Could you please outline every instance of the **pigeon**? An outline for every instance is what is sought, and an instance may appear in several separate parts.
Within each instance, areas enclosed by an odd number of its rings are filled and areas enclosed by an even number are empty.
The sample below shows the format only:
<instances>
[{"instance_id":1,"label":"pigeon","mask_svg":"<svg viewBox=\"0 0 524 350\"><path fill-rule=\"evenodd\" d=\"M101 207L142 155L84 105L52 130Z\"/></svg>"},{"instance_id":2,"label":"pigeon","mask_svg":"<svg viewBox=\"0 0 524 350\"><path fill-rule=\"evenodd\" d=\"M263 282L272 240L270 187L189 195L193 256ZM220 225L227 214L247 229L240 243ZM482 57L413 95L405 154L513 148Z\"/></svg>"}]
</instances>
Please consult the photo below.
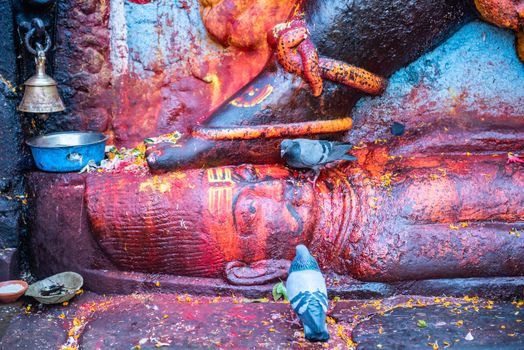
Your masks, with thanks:
<instances>
[{"instance_id":1,"label":"pigeon","mask_svg":"<svg viewBox=\"0 0 524 350\"><path fill-rule=\"evenodd\" d=\"M281 156L286 162L288 166L298 169L311 169L315 171L317 178L321 167L329 163L340 160L344 160L353 161L357 158L346 153L352 148L351 143L322 140L296 139L286 139L281 142Z\"/></svg>"},{"instance_id":2,"label":"pigeon","mask_svg":"<svg viewBox=\"0 0 524 350\"><path fill-rule=\"evenodd\" d=\"M304 327L304 334L306 339L313 342L318 341L327 341L329 338L326 321L326 315L328 307L327 291L324 278L315 259L311 256L305 245L298 245L296 248L296 255L290 267L288 277L286 283L286 288L291 305L294 311L302 322Z\"/></svg>"}]
</instances>

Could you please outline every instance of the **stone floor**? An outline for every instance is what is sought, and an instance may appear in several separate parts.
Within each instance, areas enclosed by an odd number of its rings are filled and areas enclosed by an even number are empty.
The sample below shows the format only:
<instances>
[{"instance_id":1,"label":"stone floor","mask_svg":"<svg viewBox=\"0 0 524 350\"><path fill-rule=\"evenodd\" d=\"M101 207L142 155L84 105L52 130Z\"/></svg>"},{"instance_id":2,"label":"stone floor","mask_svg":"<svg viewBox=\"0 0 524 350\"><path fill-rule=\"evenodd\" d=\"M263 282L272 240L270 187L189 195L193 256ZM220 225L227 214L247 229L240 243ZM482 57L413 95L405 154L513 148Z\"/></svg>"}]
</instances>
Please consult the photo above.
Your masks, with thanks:
<instances>
[{"instance_id":1,"label":"stone floor","mask_svg":"<svg viewBox=\"0 0 524 350\"><path fill-rule=\"evenodd\" d=\"M387 299L365 300L333 300L328 320L331 339L327 344L312 344L305 342L300 325L293 322L289 304L282 302L272 302L266 299L252 300L235 297L200 297L172 294L136 294L124 296L103 296L86 292L64 305L44 306L29 300L0 307L0 349L154 349L158 348L173 349L348 349L352 348L367 349L524 349L524 302L494 301L472 297L456 298L437 298L401 296Z\"/></svg>"}]
</instances>

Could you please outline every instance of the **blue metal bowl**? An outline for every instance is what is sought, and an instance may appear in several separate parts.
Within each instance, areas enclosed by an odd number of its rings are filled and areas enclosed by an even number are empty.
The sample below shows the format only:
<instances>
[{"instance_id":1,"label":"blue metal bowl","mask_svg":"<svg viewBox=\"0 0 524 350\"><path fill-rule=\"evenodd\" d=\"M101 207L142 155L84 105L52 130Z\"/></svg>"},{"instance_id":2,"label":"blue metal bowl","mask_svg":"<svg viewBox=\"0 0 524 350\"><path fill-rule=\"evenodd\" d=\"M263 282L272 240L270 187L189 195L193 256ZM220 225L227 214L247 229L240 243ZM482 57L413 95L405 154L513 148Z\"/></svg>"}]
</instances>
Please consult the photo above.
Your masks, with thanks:
<instances>
[{"instance_id":1,"label":"blue metal bowl","mask_svg":"<svg viewBox=\"0 0 524 350\"><path fill-rule=\"evenodd\" d=\"M37 167L43 171L54 172L67 172L78 171L87 165L90 160L94 161L98 164L103 160L105 153L105 146L108 136L101 133L87 132L58 132L32 138L26 141L30 148Z\"/></svg>"}]
</instances>

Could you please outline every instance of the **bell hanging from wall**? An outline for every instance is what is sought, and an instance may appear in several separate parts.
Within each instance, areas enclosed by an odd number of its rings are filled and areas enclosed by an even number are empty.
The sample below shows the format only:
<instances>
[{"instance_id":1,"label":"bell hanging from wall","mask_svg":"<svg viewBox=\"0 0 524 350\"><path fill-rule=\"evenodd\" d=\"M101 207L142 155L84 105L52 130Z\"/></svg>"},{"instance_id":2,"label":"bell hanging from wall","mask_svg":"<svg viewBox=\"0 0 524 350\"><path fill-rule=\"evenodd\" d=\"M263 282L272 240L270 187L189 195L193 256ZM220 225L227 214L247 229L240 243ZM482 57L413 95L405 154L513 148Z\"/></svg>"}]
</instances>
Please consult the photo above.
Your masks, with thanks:
<instances>
[{"instance_id":1,"label":"bell hanging from wall","mask_svg":"<svg viewBox=\"0 0 524 350\"><path fill-rule=\"evenodd\" d=\"M65 108L64 104L59 95L56 81L46 74L45 70L46 60L44 51L38 51L36 59L36 73L24 83L25 87L23 98L18 108L19 111L30 113L50 113L63 111Z\"/></svg>"}]
</instances>

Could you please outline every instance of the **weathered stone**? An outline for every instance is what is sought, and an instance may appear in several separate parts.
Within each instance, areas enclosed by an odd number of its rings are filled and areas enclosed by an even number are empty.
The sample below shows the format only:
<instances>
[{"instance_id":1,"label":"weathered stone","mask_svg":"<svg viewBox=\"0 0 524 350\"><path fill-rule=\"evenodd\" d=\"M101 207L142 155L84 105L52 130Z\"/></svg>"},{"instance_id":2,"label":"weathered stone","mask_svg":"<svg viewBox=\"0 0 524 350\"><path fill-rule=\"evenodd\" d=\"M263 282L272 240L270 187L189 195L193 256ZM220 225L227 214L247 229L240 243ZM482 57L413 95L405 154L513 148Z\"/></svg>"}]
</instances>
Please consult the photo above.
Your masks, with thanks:
<instances>
[{"instance_id":1,"label":"weathered stone","mask_svg":"<svg viewBox=\"0 0 524 350\"><path fill-rule=\"evenodd\" d=\"M56 57L54 77L57 81L67 108L65 112L55 115L47 121L46 126L48 131L79 129L101 131L106 131L108 126L107 115L111 114L113 92L110 87L110 77L104 71L110 70L109 53L109 30L108 26L109 8L105 2L93 1L71 1L59 3L57 21L58 29ZM105 110L104 113L91 114L92 109Z\"/></svg>"},{"instance_id":2,"label":"weathered stone","mask_svg":"<svg viewBox=\"0 0 524 350\"><path fill-rule=\"evenodd\" d=\"M397 308L382 315L375 315L370 320L360 323L353 332L353 339L358 345L358 349L400 349L404 348L417 349L439 348L482 349L509 349L517 350L524 348L524 328L520 306L510 303L498 303L490 304L481 300L478 305L466 303L461 299L456 303L463 306L459 307L453 301L447 308L442 304L424 307L406 308Z\"/></svg>"},{"instance_id":3,"label":"weathered stone","mask_svg":"<svg viewBox=\"0 0 524 350\"><path fill-rule=\"evenodd\" d=\"M22 149L23 135L19 116L16 112L16 105L17 101L8 95L0 94L0 252L0 279L8 279L18 274L18 263L16 249L3 249L7 248L17 248L19 244L19 237L21 225L21 213L22 207L15 197L22 195L24 191L21 171L29 162L29 154ZM17 80L16 72L17 68L14 33L14 16L11 2L4 1L0 3L0 39L0 84L5 84L11 93L16 88Z\"/></svg>"},{"instance_id":4,"label":"weathered stone","mask_svg":"<svg viewBox=\"0 0 524 350\"><path fill-rule=\"evenodd\" d=\"M438 44L471 18L471 12L467 1L443 1L421 0L408 2L402 1L307 1L306 6L306 18L312 41L316 45L321 56L342 61L367 69L372 73L388 76ZM347 117L357 100L363 95L360 91L343 85L325 81L323 93L320 97L314 97L304 79L286 72L278 65L271 64L254 80L200 123L210 128L224 128L251 125L267 125L339 118ZM180 140L178 146L160 145L150 151L148 161L153 171L160 172L172 169L188 168L222 164L261 163L281 162L278 150L279 138L271 139L258 138L254 140L217 141L195 137ZM340 134L306 135L304 137L340 138ZM234 101L248 101L247 106L240 106Z\"/></svg>"},{"instance_id":5,"label":"weathered stone","mask_svg":"<svg viewBox=\"0 0 524 350\"><path fill-rule=\"evenodd\" d=\"M199 173L187 175L171 185L161 177L156 178L156 183L146 177L120 177L122 181L111 188L121 188L118 193L99 190L104 176L98 175L89 181L90 188L86 191L84 179L94 175L62 175L35 173L30 178L34 200L35 218L31 243L35 274L41 277L67 270L77 271L84 275L87 286L95 291L126 293L154 286L154 277L148 273L162 271L162 289L206 294L230 291L255 297L270 290L271 286L233 287L222 280L224 264L220 262L204 265L211 254L199 245L189 249L188 244L195 240L201 244L206 236L209 242L214 232L222 232L223 238L227 237L224 228L230 214L222 213L221 225L212 231L201 225L201 215L180 216L176 210L176 203L185 210L200 208L197 191L180 196L190 201L183 207L179 201L168 201L166 195L159 193L155 195L156 205L151 208L146 217L139 204L147 193L163 183L169 186L186 183L196 186L192 178ZM521 251L521 240L503 231L496 234L495 227L476 234L477 238L473 238L467 233L480 228L461 228L460 233L449 229L449 225L441 225L434 235L428 235L428 240L418 237L406 239L408 243L398 246L389 241L382 247L376 248L371 244L371 250L390 250L390 256L378 261L379 270L366 266L375 256L365 249L359 251L359 242L338 247L322 241L322 222L337 222L328 215L328 220L313 224L315 218L307 216L308 220L303 222L306 231L303 235L316 237L310 244L326 272L337 269L349 275L358 273L361 278L390 281L390 283L365 283L344 277L334 277L329 289L339 295L353 297L389 296L398 293L437 295L473 294L507 299L517 295L524 284L521 278L474 278L438 279L418 281L396 281L402 279L441 277L490 276L516 274L522 270L518 257ZM244 226L251 218L248 204L254 193L249 187L255 185L253 177L249 185L238 198L236 213L240 232L260 234L265 227L274 227L276 222L265 220L259 229L256 225ZM266 256L264 251L252 238L250 250L238 252L240 260L281 257L292 243L278 242L279 237L268 240L269 244L277 244L270 249L273 255ZM387 238L394 227L387 217L398 217L385 210L382 220L386 228L374 231L360 227L360 236L380 234ZM351 245L357 249L347 251L353 254L354 265L344 265L345 253L336 253ZM271 212L279 208L273 201L265 200L263 207L253 206L257 210ZM500 255L490 253L481 259L481 247L488 242ZM215 279L183 278L172 274L184 274L193 276L197 273L219 277ZM170 220L169 230L157 235L157 225L164 220ZM219 257L231 246L215 244L211 247ZM446 239L469 249L447 249ZM135 213L124 217L107 214L126 208L126 213ZM131 207L124 197L136 192L137 196ZM185 244L179 244L177 233L186 234ZM443 258L432 257L433 251L447 252ZM310 197L308 188L301 188L304 200ZM263 188L275 198L275 193L267 183ZM502 258L512 262L505 265L497 264ZM300 212L304 212L309 202L302 202ZM199 236L187 236L186 228L192 228L191 232ZM191 259L185 260L184 249L188 249ZM400 232L417 232L398 226ZM96 219L96 225L90 224L88 216ZM470 262L462 266L459 261L468 258ZM81 203L88 197L89 207ZM395 261L399 255L403 259L400 264ZM210 194L218 201L218 192ZM280 234L283 238L288 232L283 229ZM135 271L123 273L118 268ZM397 202L393 198L385 207ZM421 250L424 245L435 248ZM283 212L287 212L293 207L287 206ZM70 240L75 240L76 245L69 245ZM290 216L289 227L294 227ZM117 232L117 239L110 239ZM233 233L228 233L233 238L237 236Z\"/></svg>"},{"instance_id":6,"label":"weathered stone","mask_svg":"<svg viewBox=\"0 0 524 350\"><path fill-rule=\"evenodd\" d=\"M408 153L441 155L452 150L458 153L509 152L524 148L522 132L522 116L524 112L524 69L514 52L512 32L478 21L474 21L466 25L452 37L434 50L424 55L410 65L396 72L390 79L388 88L382 96L374 98L364 97L357 103L352 113L355 124L347 139L355 143L379 140L388 144L392 155L400 155ZM388 131L392 122L399 122L406 125L406 133L398 139Z\"/></svg>"},{"instance_id":7,"label":"weathered stone","mask_svg":"<svg viewBox=\"0 0 524 350\"><path fill-rule=\"evenodd\" d=\"M18 236L20 231L21 223L21 205L16 201L11 200L11 201L4 199L0 198L0 248L14 248L18 246L19 240Z\"/></svg>"},{"instance_id":8,"label":"weathered stone","mask_svg":"<svg viewBox=\"0 0 524 350\"><path fill-rule=\"evenodd\" d=\"M13 176L18 175L24 163L24 157L27 155L22 152L22 138L23 138L20 121L16 112L16 100L12 99L0 94L0 178L7 178L9 181ZM7 84L12 89L17 88L16 72L17 66L15 48L15 43L13 25L13 15L11 2L4 1L0 3L0 11L2 15L0 19L0 52L0 76L1 84Z\"/></svg>"},{"instance_id":9,"label":"weathered stone","mask_svg":"<svg viewBox=\"0 0 524 350\"><path fill-rule=\"evenodd\" d=\"M236 297L197 297L186 294L154 294L138 293L126 296L100 296L87 292L71 300L67 306L62 305L37 307L34 303L28 307L5 311L0 308L0 318L7 316L5 321L0 323L0 346L7 349L55 349L65 345L88 349L102 348L127 349L139 347L145 349L163 348L170 349L186 348L211 349L222 348L231 349L341 349L358 347L358 349L437 349L448 348L489 350L494 349L521 349L524 341L524 331L520 316L520 304L502 303L473 298L427 298L412 296L383 299L332 301L332 308L328 311L330 340L325 344L309 343L304 339L301 325L294 323L289 303L275 303L265 299L258 302ZM469 331L472 335L473 340L466 340Z\"/></svg>"},{"instance_id":10,"label":"weathered stone","mask_svg":"<svg viewBox=\"0 0 524 350\"><path fill-rule=\"evenodd\" d=\"M5 248L0 250L0 281L15 279L19 279L19 256L17 248Z\"/></svg>"}]
</instances>

